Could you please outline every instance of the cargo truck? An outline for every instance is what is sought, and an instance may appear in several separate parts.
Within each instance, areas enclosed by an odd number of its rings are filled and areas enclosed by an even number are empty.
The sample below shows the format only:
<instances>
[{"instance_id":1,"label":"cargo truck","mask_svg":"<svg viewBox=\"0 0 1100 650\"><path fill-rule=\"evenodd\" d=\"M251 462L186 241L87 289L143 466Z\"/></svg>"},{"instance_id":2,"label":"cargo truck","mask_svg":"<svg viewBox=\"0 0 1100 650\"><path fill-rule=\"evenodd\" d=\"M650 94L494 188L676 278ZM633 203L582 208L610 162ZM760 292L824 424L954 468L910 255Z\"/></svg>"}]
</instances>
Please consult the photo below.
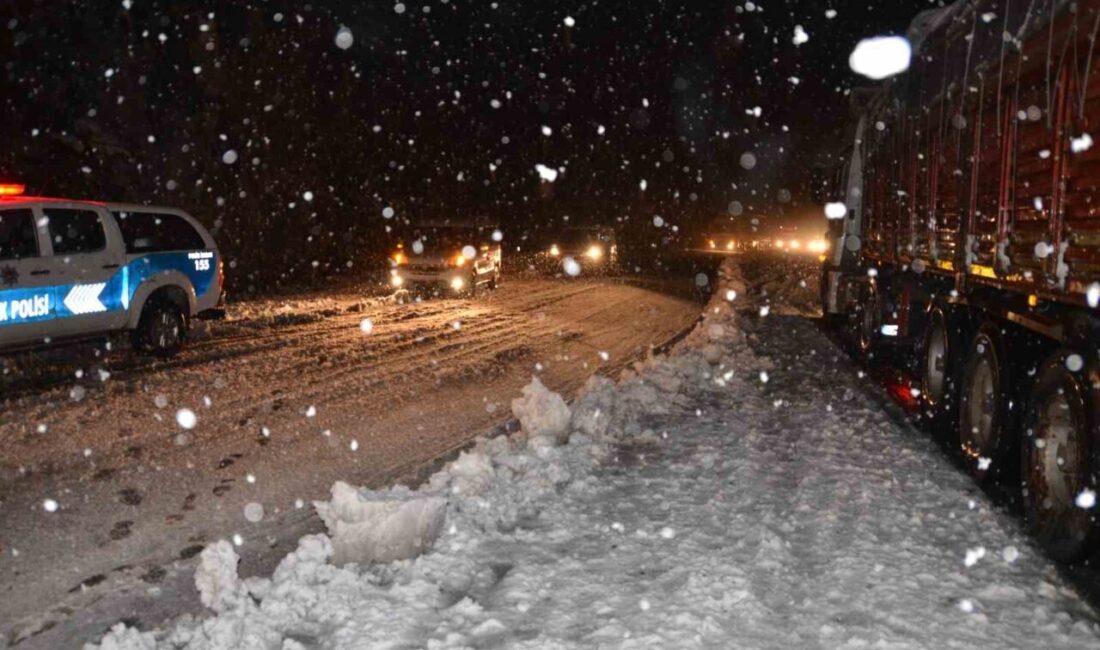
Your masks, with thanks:
<instances>
[{"instance_id":1,"label":"cargo truck","mask_svg":"<svg viewBox=\"0 0 1100 650\"><path fill-rule=\"evenodd\" d=\"M1019 496L1027 524L1053 556L1075 560L1095 553L1098 540L1096 493L1100 482L1100 173L1100 107L1099 0L1011 2L957 2L919 15L907 34L913 53L910 69L879 87L854 93L855 121L826 212L830 219L830 252L823 267L821 292L825 317L849 331L863 355L899 354L910 359L926 421L960 451L976 480L1001 484Z\"/></svg>"}]
</instances>

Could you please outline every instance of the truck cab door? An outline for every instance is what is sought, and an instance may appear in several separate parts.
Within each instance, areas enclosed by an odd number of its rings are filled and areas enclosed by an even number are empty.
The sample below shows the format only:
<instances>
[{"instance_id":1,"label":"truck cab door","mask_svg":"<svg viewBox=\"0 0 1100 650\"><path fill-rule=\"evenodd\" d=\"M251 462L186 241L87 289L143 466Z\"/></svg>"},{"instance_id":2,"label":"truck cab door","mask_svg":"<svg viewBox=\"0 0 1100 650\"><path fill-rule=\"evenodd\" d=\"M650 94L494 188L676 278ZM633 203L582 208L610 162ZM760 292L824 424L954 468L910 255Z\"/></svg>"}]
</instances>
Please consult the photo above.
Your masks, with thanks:
<instances>
[{"instance_id":1,"label":"truck cab door","mask_svg":"<svg viewBox=\"0 0 1100 650\"><path fill-rule=\"evenodd\" d=\"M0 209L0 346L23 345L45 341L59 334L55 314L52 274L48 259L42 255L43 248L48 243L44 228L39 228L37 214L30 206Z\"/></svg>"},{"instance_id":2,"label":"truck cab door","mask_svg":"<svg viewBox=\"0 0 1100 650\"><path fill-rule=\"evenodd\" d=\"M56 292L59 330L63 336L76 336L104 333L120 328L124 324L126 315L119 299L119 285L124 279L124 250L118 230L107 211L93 206L78 204L71 205L51 204L41 207L42 217L48 231L50 248L50 268L59 287Z\"/></svg>"}]
</instances>

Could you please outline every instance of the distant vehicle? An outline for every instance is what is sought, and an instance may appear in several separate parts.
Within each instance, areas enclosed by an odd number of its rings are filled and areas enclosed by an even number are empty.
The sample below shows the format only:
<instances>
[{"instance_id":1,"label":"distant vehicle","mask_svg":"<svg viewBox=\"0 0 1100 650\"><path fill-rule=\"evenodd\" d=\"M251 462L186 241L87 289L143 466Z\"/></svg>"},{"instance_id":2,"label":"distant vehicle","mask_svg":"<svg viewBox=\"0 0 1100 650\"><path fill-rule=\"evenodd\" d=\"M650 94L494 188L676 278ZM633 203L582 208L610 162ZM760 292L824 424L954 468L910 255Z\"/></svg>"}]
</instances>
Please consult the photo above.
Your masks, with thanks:
<instances>
[{"instance_id":1,"label":"distant vehicle","mask_svg":"<svg viewBox=\"0 0 1100 650\"><path fill-rule=\"evenodd\" d=\"M1100 233L1096 199L1100 176L1100 151L1089 134L1100 120L1100 59L1092 26L1100 23L1100 0L1026 4L1004 13L1002 3L980 0L928 10L915 19L908 35L914 46L911 70L877 88L852 93L857 123L848 135L849 148L825 207L834 246L823 268L821 294L825 316L850 332L865 356L891 353L912 363L924 419L961 456L977 481L998 484L1020 496L1027 525L1051 555L1064 559L1094 557L1100 541L1100 522L1092 506L1100 483ZM981 19L1000 10L998 21Z\"/></svg>"},{"instance_id":2,"label":"distant vehicle","mask_svg":"<svg viewBox=\"0 0 1100 650\"><path fill-rule=\"evenodd\" d=\"M0 184L0 351L4 352L129 331L135 349L162 357L172 356L182 348L191 318L216 311L222 297L223 267L216 245L209 233L189 215L177 209L124 204L24 196L22 185Z\"/></svg>"},{"instance_id":3,"label":"distant vehicle","mask_svg":"<svg viewBox=\"0 0 1100 650\"><path fill-rule=\"evenodd\" d=\"M443 295L474 295L479 287L485 286L493 290L499 285L502 271L502 249L498 230L492 227L462 224L438 224L411 228L398 242L390 260L390 282L395 289L413 292L424 289Z\"/></svg>"},{"instance_id":4,"label":"distant vehicle","mask_svg":"<svg viewBox=\"0 0 1100 650\"><path fill-rule=\"evenodd\" d=\"M566 258L574 260L582 271L597 271L606 272L616 267L618 260L618 247L613 229L594 227L573 227L566 229L556 237L546 251L545 256L556 273Z\"/></svg>"},{"instance_id":5,"label":"distant vehicle","mask_svg":"<svg viewBox=\"0 0 1100 650\"><path fill-rule=\"evenodd\" d=\"M799 232L797 228L781 228L771 236L756 234L747 234L736 236L730 233L714 233L707 235L703 250L708 253L717 254L732 254L742 252L775 251L794 254L821 255L828 251L828 242L821 237Z\"/></svg>"},{"instance_id":6,"label":"distant vehicle","mask_svg":"<svg viewBox=\"0 0 1100 650\"><path fill-rule=\"evenodd\" d=\"M717 232L706 235L703 248L705 252L731 254L745 249L747 242L730 233Z\"/></svg>"}]
</instances>

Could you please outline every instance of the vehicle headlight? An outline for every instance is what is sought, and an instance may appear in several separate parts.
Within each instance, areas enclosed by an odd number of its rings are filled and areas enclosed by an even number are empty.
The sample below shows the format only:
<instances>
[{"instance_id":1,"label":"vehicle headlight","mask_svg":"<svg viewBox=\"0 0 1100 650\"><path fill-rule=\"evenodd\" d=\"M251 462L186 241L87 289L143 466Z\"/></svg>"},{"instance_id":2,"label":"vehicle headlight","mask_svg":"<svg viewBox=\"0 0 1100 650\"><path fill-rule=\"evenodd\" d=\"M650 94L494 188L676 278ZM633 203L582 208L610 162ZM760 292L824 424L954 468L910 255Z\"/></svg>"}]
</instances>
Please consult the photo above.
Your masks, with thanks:
<instances>
[{"instance_id":1,"label":"vehicle headlight","mask_svg":"<svg viewBox=\"0 0 1100 650\"><path fill-rule=\"evenodd\" d=\"M716 247L716 242L713 240L708 240L708 245L710 249L715 249Z\"/></svg>"},{"instance_id":2,"label":"vehicle headlight","mask_svg":"<svg viewBox=\"0 0 1100 650\"><path fill-rule=\"evenodd\" d=\"M399 250L393 254L392 258L393 262L397 265L402 265L407 263L407 258L405 254Z\"/></svg>"},{"instance_id":3,"label":"vehicle headlight","mask_svg":"<svg viewBox=\"0 0 1100 650\"><path fill-rule=\"evenodd\" d=\"M454 257L452 261L454 266L458 267L462 267L467 263L467 259L464 254L460 253Z\"/></svg>"},{"instance_id":4,"label":"vehicle headlight","mask_svg":"<svg viewBox=\"0 0 1100 650\"><path fill-rule=\"evenodd\" d=\"M734 240L730 240L727 244L726 248L730 251L734 250L735 246L735 242Z\"/></svg>"},{"instance_id":5,"label":"vehicle headlight","mask_svg":"<svg viewBox=\"0 0 1100 650\"><path fill-rule=\"evenodd\" d=\"M456 277L451 280L450 285L453 290L458 291L462 290L465 284L464 280L460 277Z\"/></svg>"},{"instance_id":6,"label":"vehicle headlight","mask_svg":"<svg viewBox=\"0 0 1100 650\"><path fill-rule=\"evenodd\" d=\"M603 255L603 248L597 245L591 245L587 250L585 254L589 258L593 260L599 260Z\"/></svg>"},{"instance_id":7,"label":"vehicle headlight","mask_svg":"<svg viewBox=\"0 0 1100 650\"><path fill-rule=\"evenodd\" d=\"M828 243L824 240L814 240L808 244L808 250L813 253L825 253L828 248Z\"/></svg>"},{"instance_id":8,"label":"vehicle headlight","mask_svg":"<svg viewBox=\"0 0 1100 650\"><path fill-rule=\"evenodd\" d=\"M549 252L550 256L556 257L560 256L560 248L555 244L550 247Z\"/></svg>"},{"instance_id":9,"label":"vehicle headlight","mask_svg":"<svg viewBox=\"0 0 1100 650\"><path fill-rule=\"evenodd\" d=\"M793 250L799 250L801 247L801 242L798 240L792 240L790 243L790 248Z\"/></svg>"},{"instance_id":10,"label":"vehicle headlight","mask_svg":"<svg viewBox=\"0 0 1100 650\"><path fill-rule=\"evenodd\" d=\"M395 287L399 287L403 286L404 282L404 278L399 275L395 274L391 276L391 285Z\"/></svg>"}]
</instances>

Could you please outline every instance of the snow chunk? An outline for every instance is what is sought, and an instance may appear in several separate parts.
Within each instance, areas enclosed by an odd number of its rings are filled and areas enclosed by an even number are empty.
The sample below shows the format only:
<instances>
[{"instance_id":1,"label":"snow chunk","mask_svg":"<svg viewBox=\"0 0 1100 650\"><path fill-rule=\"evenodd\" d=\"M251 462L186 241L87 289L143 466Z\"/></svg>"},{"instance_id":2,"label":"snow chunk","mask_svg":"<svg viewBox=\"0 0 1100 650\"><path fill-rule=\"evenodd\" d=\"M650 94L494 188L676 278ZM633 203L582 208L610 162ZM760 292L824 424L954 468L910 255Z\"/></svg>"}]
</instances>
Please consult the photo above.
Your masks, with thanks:
<instances>
[{"instance_id":1,"label":"snow chunk","mask_svg":"<svg viewBox=\"0 0 1100 650\"><path fill-rule=\"evenodd\" d=\"M495 472L488 456L484 453L476 451L462 452L462 454L448 466L447 471L451 477L452 488L457 492L465 494L480 494L489 486L495 477Z\"/></svg>"},{"instance_id":2,"label":"snow chunk","mask_svg":"<svg viewBox=\"0 0 1100 650\"><path fill-rule=\"evenodd\" d=\"M200 555L200 562L195 574L195 585L200 594L200 598L203 605L219 613L230 609L240 586L237 570L239 558L231 543L225 540L221 540L205 548Z\"/></svg>"},{"instance_id":3,"label":"snow chunk","mask_svg":"<svg viewBox=\"0 0 1100 650\"><path fill-rule=\"evenodd\" d=\"M523 396L512 400L512 412L530 438L546 437L562 443L567 439L571 413L570 409L563 398L558 394L546 388L537 377L533 377L531 382L522 389Z\"/></svg>"},{"instance_id":4,"label":"snow chunk","mask_svg":"<svg viewBox=\"0 0 1100 650\"><path fill-rule=\"evenodd\" d=\"M309 583L321 577L322 567L326 567L334 552L332 541L327 535L320 534L302 536L299 540L297 549L283 558L272 575L272 582L277 585L294 581Z\"/></svg>"},{"instance_id":5,"label":"snow chunk","mask_svg":"<svg viewBox=\"0 0 1100 650\"><path fill-rule=\"evenodd\" d=\"M908 69L912 55L912 49L908 40L900 36L886 36L865 39L859 42L851 54L849 60L850 67L855 72L875 80L880 80L901 73Z\"/></svg>"},{"instance_id":6,"label":"snow chunk","mask_svg":"<svg viewBox=\"0 0 1100 650\"><path fill-rule=\"evenodd\" d=\"M358 490L339 480L331 488L332 500L313 502L318 514L328 529L332 539L334 562L339 565L353 562L363 565L375 562L383 563L414 558L431 548L438 536L443 524L445 512L445 499L429 496L400 487L384 491Z\"/></svg>"},{"instance_id":7,"label":"snow chunk","mask_svg":"<svg viewBox=\"0 0 1100 650\"><path fill-rule=\"evenodd\" d=\"M94 646L90 645L85 647L89 650L156 650L157 644L153 633L142 632L134 628L127 627L124 623L117 623L112 627L107 635L103 637L100 643Z\"/></svg>"}]
</instances>

